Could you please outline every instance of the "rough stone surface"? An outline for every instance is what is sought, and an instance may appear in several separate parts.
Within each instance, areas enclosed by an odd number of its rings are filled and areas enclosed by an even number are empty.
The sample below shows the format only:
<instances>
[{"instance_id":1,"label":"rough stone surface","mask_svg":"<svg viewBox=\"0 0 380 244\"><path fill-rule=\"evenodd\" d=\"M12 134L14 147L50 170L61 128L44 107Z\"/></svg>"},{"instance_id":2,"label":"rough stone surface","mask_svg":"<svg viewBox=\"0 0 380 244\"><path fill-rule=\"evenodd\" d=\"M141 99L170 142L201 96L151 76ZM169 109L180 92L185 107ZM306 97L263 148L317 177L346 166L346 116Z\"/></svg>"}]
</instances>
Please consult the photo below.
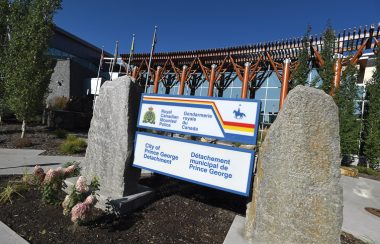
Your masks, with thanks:
<instances>
[{"instance_id":1,"label":"rough stone surface","mask_svg":"<svg viewBox=\"0 0 380 244\"><path fill-rule=\"evenodd\" d=\"M101 202L104 197L112 199L120 198L133 193L137 190L137 182L141 174L141 170L132 167L133 159L133 150L137 119L142 88L127 76L123 76L112 81L106 81L101 88L95 107L88 136L88 145L82 172L89 180L95 175L100 178L100 188Z\"/></svg>"},{"instance_id":2,"label":"rough stone surface","mask_svg":"<svg viewBox=\"0 0 380 244\"><path fill-rule=\"evenodd\" d=\"M342 189L339 184L340 176L340 154L338 110L332 98L320 90L302 86L298 86L289 93L285 103L283 109L268 131L264 142L260 150L259 157L254 185L252 202L247 206L246 229L246 236L254 243L340 243L340 234L343 220Z\"/></svg>"}]
</instances>

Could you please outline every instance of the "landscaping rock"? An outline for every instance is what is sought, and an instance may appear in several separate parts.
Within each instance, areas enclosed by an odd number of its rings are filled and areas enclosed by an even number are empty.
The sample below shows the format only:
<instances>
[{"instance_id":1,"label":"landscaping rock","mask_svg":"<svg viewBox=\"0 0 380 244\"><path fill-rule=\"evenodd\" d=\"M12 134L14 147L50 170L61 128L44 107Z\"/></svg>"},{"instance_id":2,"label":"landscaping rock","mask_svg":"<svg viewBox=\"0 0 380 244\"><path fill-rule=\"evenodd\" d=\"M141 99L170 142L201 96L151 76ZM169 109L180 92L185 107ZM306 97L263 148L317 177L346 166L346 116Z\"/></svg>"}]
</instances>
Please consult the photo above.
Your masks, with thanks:
<instances>
[{"instance_id":1,"label":"landscaping rock","mask_svg":"<svg viewBox=\"0 0 380 244\"><path fill-rule=\"evenodd\" d=\"M248 205L246 221L246 235L254 243L340 243L340 236L343 218L342 214L342 189L339 184L340 176L340 147L338 109L331 97L320 90L302 86L296 86L289 94L279 115L268 131L260 152L254 185L252 202Z\"/></svg>"},{"instance_id":2,"label":"landscaping rock","mask_svg":"<svg viewBox=\"0 0 380 244\"><path fill-rule=\"evenodd\" d=\"M137 188L137 182L141 174L141 170L131 166L133 161L133 150L140 99L142 91L141 87L127 76L123 76L112 81L106 81L100 89L100 94L96 101L90 129L88 135L88 145L82 171L89 181L95 175L99 177L100 181L100 189L101 201L105 198L117 199L136 192Z\"/></svg>"}]
</instances>

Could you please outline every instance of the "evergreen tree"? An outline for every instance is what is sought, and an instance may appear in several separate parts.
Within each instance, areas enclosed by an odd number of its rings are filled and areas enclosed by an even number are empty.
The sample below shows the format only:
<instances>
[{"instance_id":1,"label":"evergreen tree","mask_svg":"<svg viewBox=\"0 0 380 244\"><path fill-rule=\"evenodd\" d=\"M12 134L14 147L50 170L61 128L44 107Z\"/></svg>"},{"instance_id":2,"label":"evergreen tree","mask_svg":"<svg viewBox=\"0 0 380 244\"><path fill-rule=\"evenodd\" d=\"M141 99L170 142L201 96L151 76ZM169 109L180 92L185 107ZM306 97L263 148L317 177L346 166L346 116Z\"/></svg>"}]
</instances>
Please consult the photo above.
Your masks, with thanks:
<instances>
[{"instance_id":1,"label":"evergreen tree","mask_svg":"<svg viewBox=\"0 0 380 244\"><path fill-rule=\"evenodd\" d=\"M298 63L299 63L298 67L293 76L293 78L291 82L291 87L293 88L297 86L298 85L304 85L307 83L308 75L310 71L309 64L309 52L308 54L309 46L309 39L311 32L311 26L309 25L305 34L303 37L302 42L302 48L300 51L298 58Z\"/></svg>"},{"instance_id":2,"label":"evergreen tree","mask_svg":"<svg viewBox=\"0 0 380 244\"><path fill-rule=\"evenodd\" d=\"M340 139L341 151L342 155L350 155L358 153L358 149L360 133L360 123L357 119L357 117L355 114L356 104L355 100L359 99L358 98L358 89L356 85L358 76L358 71L355 65L349 64L343 72L341 80L341 85L334 97L334 99L339 109L340 133Z\"/></svg>"},{"instance_id":3,"label":"evergreen tree","mask_svg":"<svg viewBox=\"0 0 380 244\"><path fill-rule=\"evenodd\" d=\"M7 30L7 23L8 9L9 11L8 4L8 0L0 0L0 125L2 121L2 116L6 109L6 106L4 96L4 86L3 82L4 72L4 64L3 66L5 59L4 57L5 53L5 48L7 44L8 39Z\"/></svg>"},{"instance_id":4,"label":"evergreen tree","mask_svg":"<svg viewBox=\"0 0 380 244\"><path fill-rule=\"evenodd\" d=\"M380 48L377 48L376 58L375 62L376 68L371 80L367 87L367 93L368 107L367 121L365 125L365 134L366 134L364 142L364 153L372 168L373 167L378 167L380 162Z\"/></svg>"},{"instance_id":5,"label":"evergreen tree","mask_svg":"<svg viewBox=\"0 0 380 244\"><path fill-rule=\"evenodd\" d=\"M323 66L319 68L318 73L322 80L322 84L321 87L328 95L331 89L331 84L334 77L334 73L333 66L335 61L334 58L335 35L334 31L329 21L326 26L325 30L323 34L323 44L321 52L321 57L324 61L324 65Z\"/></svg>"},{"instance_id":6,"label":"evergreen tree","mask_svg":"<svg viewBox=\"0 0 380 244\"><path fill-rule=\"evenodd\" d=\"M10 5L10 12L8 16L10 32L10 39L6 51L4 69L5 67L5 95L10 108L15 114L18 119L23 122L22 129L21 138L25 137L24 136L26 121L41 108L44 95L47 91L51 75L53 71L51 58L47 54L48 46L48 42L53 34L53 18L54 14L61 4L61 0L13 0Z\"/></svg>"}]
</instances>

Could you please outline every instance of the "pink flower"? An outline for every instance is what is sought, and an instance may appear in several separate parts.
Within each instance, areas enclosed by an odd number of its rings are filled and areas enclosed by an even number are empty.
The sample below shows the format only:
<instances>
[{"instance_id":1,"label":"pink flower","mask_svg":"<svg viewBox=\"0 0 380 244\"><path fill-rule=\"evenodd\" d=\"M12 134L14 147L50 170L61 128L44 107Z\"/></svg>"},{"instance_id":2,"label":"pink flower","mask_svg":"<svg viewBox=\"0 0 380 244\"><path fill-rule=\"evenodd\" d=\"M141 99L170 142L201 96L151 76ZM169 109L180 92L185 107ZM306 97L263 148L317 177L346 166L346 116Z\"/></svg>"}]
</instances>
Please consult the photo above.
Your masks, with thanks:
<instances>
[{"instance_id":1,"label":"pink flower","mask_svg":"<svg viewBox=\"0 0 380 244\"><path fill-rule=\"evenodd\" d=\"M88 205L93 206L97 203L97 200L95 196L94 195L90 195L85 199L84 203Z\"/></svg>"},{"instance_id":2,"label":"pink flower","mask_svg":"<svg viewBox=\"0 0 380 244\"><path fill-rule=\"evenodd\" d=\"M63 168L61 167L59 167L56 169L55 170L60 177L64 177L64 175L65 173Z\"/></svg>"},{"instance_id":3,"label":"pink flower","mask_svg":"<svg viewBox=\"0 0 380 244\"><path fill-rule=\"evenodd\" d=\"M87 185L86 181L87 181L85 177L84 176L80 176L77 181L75 186L77 191L80 193L84 193L89 191L89 187Z\"/></svg>"},{"instance_id":4,"label":"pink flower","mask_svg":"<svg viewBox=\"0 0 380 244\"><path fill-rule=\"evenodd\" d=\"M76 169L76 165L72 165L64 169L64 173L66 177L74 173L75 169Z\"/></svg>"},{"instance_id":5,"label":"pink flower","mask_svg":"<svg viewBox=\"0 0 380 244\"><path fill-rule=\"evenodd\" d=\"M58 180L60 175L61 174L57 171L52 169L49 169L46 174L44 181L45 185L46 184L52 183Z\"/></svg>"},{"instance_id":6,"label":"pink flower","mask_svg":"<svg viewBox=\"0 0 380 244\"><path fill-rule=\"evenodd\" d=\"M42 182L44 180L45 176L44 170L38 165L37 164L34 168L33 173L34 177L40 181L38 182Z\"/></svg>"},{"instance_id":7,"label":"pink flower","mask_svg":"<svg viewBox=\"0 0 380 244\"><path fill-rule=\"evenodd\" d=\"M43 173L44 175L44 171L43 168L42 168L38 165L37 164L34 168L33 173L33 175L38 176L42 175Z\"/></svg>"},{"instance_id":8,"label":"pink flower","mask_svg":"<svg viewBox=\"0 0 380 244\"><path fill-rule=\"evenodd\" d=\"M89 205L84 203L78 203L72 208L71 212L72 216L71 218L72 222L76 223L79 220L85 220L88 216L91 210Z\"/></svg>"}]
</instances>

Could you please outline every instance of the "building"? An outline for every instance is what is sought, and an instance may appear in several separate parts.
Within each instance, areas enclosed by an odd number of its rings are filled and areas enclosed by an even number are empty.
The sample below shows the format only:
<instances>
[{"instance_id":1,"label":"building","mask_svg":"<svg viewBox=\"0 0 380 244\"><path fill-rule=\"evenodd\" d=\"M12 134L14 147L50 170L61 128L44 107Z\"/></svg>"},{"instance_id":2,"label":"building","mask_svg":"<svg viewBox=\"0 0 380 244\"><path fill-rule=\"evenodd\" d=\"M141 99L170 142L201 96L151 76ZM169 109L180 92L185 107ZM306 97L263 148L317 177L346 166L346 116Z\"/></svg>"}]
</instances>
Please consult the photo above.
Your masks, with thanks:
<instances>
[{"instance_id":1,"label":"building","mask_svg":"<svg viewBox=\"0 0 380 244\"><path fill-rule=\"evenodd\" d=\"M56 62L49 86L49 94L46 102L51 102L56 97L61 97L63 96L69 98L86 96L89 92L90 86L89 79L92 78L97 77L98 72L98 68L102 50L86 41L68 32L57 26L54 26L54 35L50 41L48 53L53 57ZM111 57L114 55L104 52L104 57ZM101 77L106 74L101 73Z\"/></svg>"},{"instance_id":2,"label":"building","mask_svg":"<svg viewBox=\"0 0 380 244\"><path fill-rule=\"evenodd\" d=\"M273 122L287 94L292 70L296 68L298 56L302 45L301 38L292 39L235 47L176 52L155 53L152 59L152 70L149 82L148 93L223 97L232 98L254 98L262 101L261 110L261 128L268 126ZM334 86L339 86L341 73L348 61L344 59L351 53L355 54L350 61L359 66L360 76L358 84L360 90L357 113L361 115L364 105L365 86L371 77L374 69L373 51L376 46L380 46L379 36L380 32L380 23L377 27L373 25L336 32L335 52L337 56L337 62L334 67L335 73ZM312 69L309 75L308 83L319 78L317 69L323 61L320 57L323 41L321 35L310 36L309 43L310 64ZM132 62L133 67L131 75L145 86L149 56L149 53L134 54ZM123 61L127 62L130 54L122 54Z\"/></svg>"}]
</instances>

